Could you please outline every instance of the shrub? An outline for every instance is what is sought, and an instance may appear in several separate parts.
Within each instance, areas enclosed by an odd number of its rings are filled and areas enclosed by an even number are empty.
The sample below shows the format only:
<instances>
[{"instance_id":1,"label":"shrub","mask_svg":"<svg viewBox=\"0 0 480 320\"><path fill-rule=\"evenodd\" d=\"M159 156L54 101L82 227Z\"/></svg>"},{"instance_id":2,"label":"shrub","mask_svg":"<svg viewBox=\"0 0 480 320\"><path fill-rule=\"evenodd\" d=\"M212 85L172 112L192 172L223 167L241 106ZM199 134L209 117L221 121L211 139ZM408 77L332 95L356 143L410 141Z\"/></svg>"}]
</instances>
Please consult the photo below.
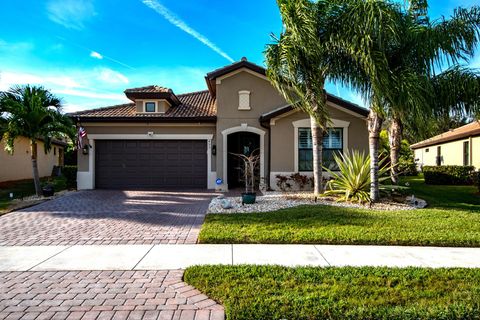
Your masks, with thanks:
<instances>
[{"instance_id":1,"label":"shrub","mask_svg":"<svg viewBox=\"0 0 480 320\"><path fill-rule=\"evenodd\" d=\"M417 176L418 174L417 166L413 158L406 158L400 157L398 165L398 169L399 175L404 176Z\"/></svg>"},{"instance_id":2,"label":"shrub","mask_svg":"<svg viewBox=\"0 0 480 320\"><path fill-rule=\"evenodd\" d=\"M422 170L423 170L425 181L426 184L441 185L470 185L474 183L475 175L475 168L472 166L424 166Z\"/></svg>"},{"instance_id":3,"label":"shrub","mask_svg":"<svg viewBox=\"0 0 480 320\"><path fill-rule=\"evenodd\" d=\"M314 178L303 175L299 173L295 173L288 176L282 175L276 175L276 183L278 188L283 192L291 190L299 190L303 191L312 189L314 184Z\"/></svg>"},{"instance_id":4,"label":"shrub","mask_svg":"<svg viewBox=\"0 0 480 320\"><path fill-rule=\"evenodd\" d=\"M476 184L478 188L479 194L480 192L480 169L477 173L476 171Z\"/></svg>"},{"instance_id":5,"label":"shrub","mask_svg":"<svg viewBox=\"0 0 480 320\"><path fill-rule=\"evenodd\" d=\"M348 151L344 154L334 154L334 158L339 169L338 173L325 168L329 172L333 179L328 182L326 187L330 189L326 191L325 194L330 195L340 195L339 201L370 202L370 157L365 154L366 153L356 151L350 152ZM390 177L385 176L390 168L384 165L384 159L379 164L379 181L382 182L388 179Z\"/></svg>"},{"instance_id":6,"label":"shrub","mask_svg":"<svg viewBox=\"0 0 480 320\"><path fill-rule=\"evenodd\" d=\"M63 169L62 173L65 178L66 178L67 186L70 188L76 188L77 186L77 166L64 166Z\"/></svg>"}]
</instances>

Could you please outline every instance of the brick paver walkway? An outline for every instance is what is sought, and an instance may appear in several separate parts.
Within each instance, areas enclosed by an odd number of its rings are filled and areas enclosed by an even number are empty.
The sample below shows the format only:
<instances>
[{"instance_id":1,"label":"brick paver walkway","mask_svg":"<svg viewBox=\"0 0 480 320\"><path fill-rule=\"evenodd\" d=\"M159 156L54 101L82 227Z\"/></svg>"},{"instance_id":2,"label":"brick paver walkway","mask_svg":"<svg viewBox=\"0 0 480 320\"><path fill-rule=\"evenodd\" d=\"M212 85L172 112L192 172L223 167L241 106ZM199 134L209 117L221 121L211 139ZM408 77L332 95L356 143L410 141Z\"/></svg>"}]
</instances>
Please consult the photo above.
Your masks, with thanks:
<instances>
[{"instance_id":1,"label":"brick paver walkway","mask_svg":"<svg viewBox=\"0 0 480 320\"><path fill-rule=\"evenodd\" d=\"M0 319L95 319L99 320L122 319L156 319L169 320L173 319L190 320L217 320L224 319L224 312L223 307L182 281L183 271L79 271L74 272L0 272Z\"/></svg>"},{"instance_id":2,"label":"brick paver walkway","mask_svg":"<svg viewBox=\"0 0 480 320\"><path fill-rule=\"evenodd\" d=\"M71 245L88 244L102 245L123 244L159 244L166 243L173 244L196 243L200 227L203 221L210 199L215 195L206 191L179 192L94 190L78 192L0 217L0 245Z\"/></svg>"}]
</instances>

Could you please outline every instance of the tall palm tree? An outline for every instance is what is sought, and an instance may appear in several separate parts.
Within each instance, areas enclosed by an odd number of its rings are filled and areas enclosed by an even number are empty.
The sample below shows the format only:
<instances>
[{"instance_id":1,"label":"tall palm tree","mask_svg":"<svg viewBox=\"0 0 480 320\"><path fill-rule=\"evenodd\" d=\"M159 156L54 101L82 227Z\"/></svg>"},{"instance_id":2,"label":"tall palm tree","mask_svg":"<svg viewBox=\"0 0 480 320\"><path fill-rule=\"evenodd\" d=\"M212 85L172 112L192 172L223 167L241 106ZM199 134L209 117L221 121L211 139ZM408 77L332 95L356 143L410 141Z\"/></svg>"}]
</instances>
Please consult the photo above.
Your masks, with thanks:
<instances>
[{"instance_id":1,"label":"tall palm tree","mask_svg":"<svg viewBox=\"0 0 480 320\"><path fill-rule=\"evenodd\" d=\"M405 124L417 128L428 127L426 120L432 119L428 115L432 114L437 115L439 111L451 108L457 111L462 108L469 107L464 111L471 115L477 105L471 103L472 97L478 92L474 84L478 84L472 71L462 68L456 68L450 69L439 75L435 76L435 69L447 62L455 64L460 61L473 57L475 48L479 41L480 29L480 7L473 7L469 9L457 9L450 19L442 18L432 22L428 16L428 4L426 0L412 0L405 13L405 21L399 41L392 42L387 48L385 55L391 72L390 83L381 94L385 96L386 109L388 110L389 128L390 157L392 165L391 172L392 183L398 183L398 163ZM440 90L438 83L440 79L443 87L451 90ZM446 81L452 81L447 86Z\"/></svg>"},{"instance_id":2,"label":"tall palm tree","mask_svg":"<svg viewBox=\"0 0 480 320\"><path fill-rule=\"evenodd\" d=\"M393 5L382 0L321 0L314 2L307 0L277 0L284 28L279 37L274 39L273 43L268 45L265 52L267 68L267 75L272 83L292 106L300 109L310 115L313 147L314 194L322 192L322 147L323 133L327 128L329 120L324 86L327 81L340 82L358 89L368 95L370 84L367 80L379 67L380 63L372 63L378 56L371 49L372 33L378 37L390 36L392 23L396 18L394 14Z\"/></svg>"},{"instance_id":3,"label":"tall palm tree","mask_svg":"<svg viewBox=\"0 0 480 320\"><path fill-rule=\"evenodd\" d=\"M42 87L32 86L27 85L25 86L15 86L4 92L0 92L0 113L3 133L0 137L5 139L6 149L9 153L14 153L14 147L15 139L19 137L25 137L30 139L32 168L36 194L40 196L41 191L37 160L37 144L39 140L43 141L46 153L51 149L52 139L66 134L73 138L74 130L73 124L69 118L61 113L61 100Z\"/></svg>"},{"instance_id":4,"label":"tall palm tree","mask_svg":"<svg viewBox=\"0 0 480 320\"><path fill-rule=\"evenodd\" d=\"M325 62L331 59L325 59L325 55L330 53L326 52L327 42L322 46L317 38L317 30L322 27L318 24L315 4L308 0L277 0L284 25L284 29L279 38L274 38L274 43L267 45L265 53L267 68L267 75L272 83L276 87L289 103L310 115L311 123L313 158L314 192L315 196L322 192L322 160L323 132L327 129L328 115L326 104L326 95L324 91L324 85L330 68Z\"/></svg>"}]
</instances>

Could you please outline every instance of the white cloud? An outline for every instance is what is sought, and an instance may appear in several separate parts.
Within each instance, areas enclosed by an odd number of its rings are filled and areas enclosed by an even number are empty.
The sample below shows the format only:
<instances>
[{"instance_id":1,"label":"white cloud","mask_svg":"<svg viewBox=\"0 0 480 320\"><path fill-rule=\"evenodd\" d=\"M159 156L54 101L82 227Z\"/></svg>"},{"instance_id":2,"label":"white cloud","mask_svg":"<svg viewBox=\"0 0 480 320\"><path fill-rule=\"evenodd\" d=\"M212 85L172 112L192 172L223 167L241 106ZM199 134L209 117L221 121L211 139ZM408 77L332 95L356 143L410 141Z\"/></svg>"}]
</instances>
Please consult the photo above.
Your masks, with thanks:
<instances>
[{"instance_id":1,"label":"white cloud","mask_svg":"<svg viewBox=\"0 0 480 320\"><path fill-rule=\"evenodd\" d=\"M34 44L31 42L6 42L5 40L1 39L0 40L0 52L14 53L18 54L19 52L23 52L30 51L34 49Z\"/></svg>"},{"instance_id":2,"label":"white cloud","mask_svg":"<svg viewBox=\"0 0 480 320\"><path fill-rule=\"evenodd\" d=\"M68 105L76 104L79 110L83 109L80 104L74 102L80 100L92 104L94 101L96 105L112 104L127 101L127 99L120 89L119 91L110 88L113 76L120 82L129 81L126 77L110 69L98 69L100 70L80 71L68 71L64 70L56 72L48 72L48 71L33 73L16 72L6 71L0 72L0 90L6 90L15 85L23 85L27 84L44 86L44 87L63 99L61 100L68 101ZM103 79L101 78L110 75L110 78ZM97 102L101 100L104 102Z\"/></svg>"},{"instance_id":3,"label":"white cloud","mask_svg":"<svg viewBox=\"0 0 480 320\"><path fill-rule=\"evenodd\" d=\"M113 70L108 68L101 68L97 71L99 72L99 76L98 78L102 81L106 83L113 84L127 84L129 83L129 79L124 75L119 72Z\"/></svg>"},{"instance_id":4,"label":"white cloud","mask_svg":"<svg viewBox=\"0 0 480 320\"><path fill-rule=\"evenodd\" d=\"M173 25L177 27L193 37L229 61L234 63L234 60L226 53L216 45L209 40L209 39L192 28L184 21L177 17L175 13L172 12L167 8L156 0L142 0L143 4L149 7L155 11L163 17L169 22Z\"/></svg>"},{"instance_id":5,"label":"white cloud","mask_svg":"<svg viewBox=\"0 0 480 320\"><path fill-rule=\"evenodd\" d=\"M95 58L100 60L103 59L103 56L99 53L95 51L91 51L90 56L90 57Z\"/></svg>"},{"instance_id":6,"label":"white cloud","mask_svg":"<svg viewBox=\"0 0 480 320\"><path fill-rule=\"evenodd\" d=\"M196 68L179 66L170 68L146 67L129 74L124 74L106 67L83 70L75 69L37 69L25 71L20 69L8 69L0 70L0 91L9 89L13 85L31 84L36 85L41 85L50 90L63 100L64 112L72 112L130 102L122 92L129 87L136 87L155 84L171 88L178 94L206 89L204 77L206 73L214 69L214 67L208 67Z\"/></svg>"},{"instance_id":7,"label":"white cloud","mask_svg":"<svg viewBox=\"0 0 480 320\"><path fill-rule=\"evenodd\" d=\"M116 93L101 93L88 90L81 90L70 88L64 88L62 89L52 89L52 92L56 93L58 95L65 95L79 97L96 99L109 100L126 100L126 98L124 94Z\"/></svg>"},{"instance_id":8,"label":"white cloud","mask_svg":"<svg viewBox=\"0 0 480 320\"><path fill-rule=\"evenodd\" d=\"M87 20L96 15L92 0L51 0L47 2L47 11L49 19L58 24L62 25L69 29L83 30L85 26L84 24Z\"/></svg>"}]
</instances>

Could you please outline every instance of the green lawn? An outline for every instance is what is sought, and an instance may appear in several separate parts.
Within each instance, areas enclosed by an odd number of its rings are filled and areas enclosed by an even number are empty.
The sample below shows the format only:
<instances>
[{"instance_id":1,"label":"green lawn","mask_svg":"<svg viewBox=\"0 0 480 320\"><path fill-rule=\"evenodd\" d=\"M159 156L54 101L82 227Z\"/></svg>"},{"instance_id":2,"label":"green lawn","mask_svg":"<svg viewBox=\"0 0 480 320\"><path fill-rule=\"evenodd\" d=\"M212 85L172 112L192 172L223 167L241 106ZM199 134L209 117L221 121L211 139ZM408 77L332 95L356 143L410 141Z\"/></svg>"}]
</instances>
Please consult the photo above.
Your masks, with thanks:
<instances>
[{"instance_id":1,"label":"green lawn","mask_svg":"<svg viewBox=\"0 0 480 320\"><path fill-rule=\"evenodd\" d=\"M434 186L424 185L422 177L408 177L402 183L409 182L411 189L410 193L427 200L430 205L427 209L408 211L395 211L391 212L323 206L304 206L267 213L231 214L208 214L199 236L200 243L295 243L403 245L446 246L480 246L480 198L475 187L465 186Z\"/></svg>"},{"instance_id":2,"label":"green lawn","mask_svg":"<svg viewBox=\"0 0 480 320\"><path fill-rule=\"evenodd\" d=\"M23 180L11 182L0 183L0 214L6 209L10 206L11 202L9 195L12 192L15 200L23 197L30 196L35 194L35 189L34 184L32 179L27 180ZM50 179L53 186L56 192L58 191L65 190L67 187L66 179L63 177L58 177L56 178ZM45 182L49 180L49 178L42 178L41 181Z\"/></svg>"},{"instance_id":3,"label":"green lawn","mask_svg":"<svg viewBox=\"0 0 480 320\"><path fill-rule=\"evenodd\" d=\"M184 276L186 282L224 305L226 309L227 319L290 319L450 319L478 319L480 312L480 269L423 269L417 268L397 269L364 267L360 268L318 268L310 267L288 268L276 266L195 266L187 269Z\"/></svg>"}]
</instances>

